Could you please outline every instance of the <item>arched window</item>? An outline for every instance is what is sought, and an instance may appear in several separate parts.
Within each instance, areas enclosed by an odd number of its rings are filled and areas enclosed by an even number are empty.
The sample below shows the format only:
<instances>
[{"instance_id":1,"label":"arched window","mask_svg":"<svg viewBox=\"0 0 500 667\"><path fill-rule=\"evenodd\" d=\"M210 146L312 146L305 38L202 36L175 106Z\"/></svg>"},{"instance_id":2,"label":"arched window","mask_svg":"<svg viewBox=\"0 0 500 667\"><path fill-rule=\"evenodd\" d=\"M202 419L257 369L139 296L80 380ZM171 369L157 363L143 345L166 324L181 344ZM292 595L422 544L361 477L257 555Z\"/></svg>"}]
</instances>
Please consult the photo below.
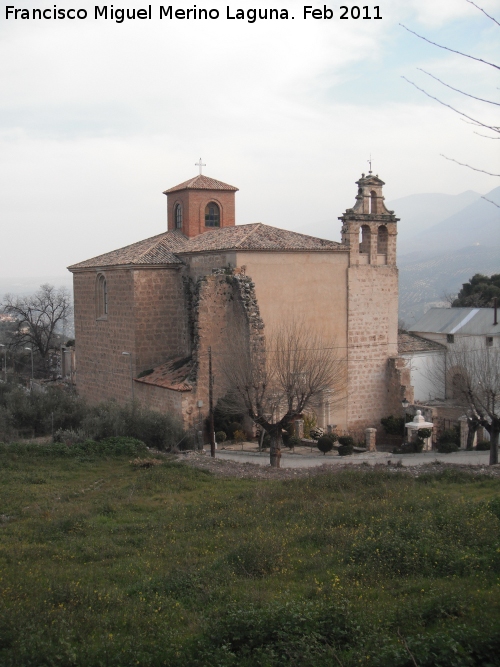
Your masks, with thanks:
<instances>
[{"instance_id":1,"label":"arched window","mask_svg":"<svg viewBox=\"0 0 500 667\"><path fill-rule=\"evenodd\" d=\"M377 212L377 196L375 191L371 191L370 196L370 214L376 214Z\"/></svg>"},{"instance_id":2,"label":"arched window","mask_svg":"<svg viewBox=\"0 0 500 667\"><path fill-rule=\"evenodd\" d=\"M214 202L210 202L205 209L205 226L210 227L220 227L220 210L218 205Z\"/></svg>"},{"instance_id":3,"label":"arched window","mask_svg":"<svg viewBox=\"0 0 500 667\"><path fill-rule=\"evenodd\" d=\"M371 235L371 231L369 225L363 225L360 230L360 238L359 253L369 253L370 251Z\"/></svg>"},{"instance_id":4,"label":"arched window","mask_svg":"<svg viewBox=\"0 0 500 667\"><path fill-rule=\"evenodd\" d=\"M181 204L177 203L174 209L175 229L182 229L182 208Z\"/></svg>"},{"instance_id":5,"label":"arched window","mask_svg":"<svg viewBox=\"0 0 500 667\"><path fill-rule=\"evenodd\" d=\"M387 254L388 244L388 231L386 225L382 225L378 227L377 244L377 254Z\"/></svg>"},{"instance_id":6,"label":"arched window","mask_svg":"<svg viewBox=\"0 0 500 667\"><path fill-rule=\"evenodd\" d=\"M108 313L108 301L107 282L105 276L102 274L100 274L97 279L96 290L96 300L97 318L107 317Z\"/></svg>"}]
</instances>

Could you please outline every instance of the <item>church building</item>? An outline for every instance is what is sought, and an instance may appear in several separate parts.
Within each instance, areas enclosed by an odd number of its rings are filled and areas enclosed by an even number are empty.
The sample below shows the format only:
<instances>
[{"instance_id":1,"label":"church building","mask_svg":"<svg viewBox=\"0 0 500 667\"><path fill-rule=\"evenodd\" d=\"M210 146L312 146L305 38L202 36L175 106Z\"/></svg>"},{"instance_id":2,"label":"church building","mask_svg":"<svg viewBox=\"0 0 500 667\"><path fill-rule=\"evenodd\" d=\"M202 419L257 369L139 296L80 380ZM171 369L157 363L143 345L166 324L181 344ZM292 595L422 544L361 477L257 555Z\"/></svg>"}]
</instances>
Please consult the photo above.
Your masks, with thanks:
<instances>
[{"instance_id":1,"label":"church building","mask_svg":"<svg viewBox=\"0 0 500 667\"><path fill-rule=\"evenodd\" d=\"M215 401L227 391L219 364L232 336L242 328L257 341L284 322L303 320L329 344L337 348L347 367L347 383L344 400L339 404L326 394L318 414L319 425L333 424L358 436L367 427L380 428L380 418L400 412L406 382L404 364L398 356L398 271L396 265L397 217L384 206L383 181L371 173L358 179L355 204L341 216L341 242L329 241L259 223L236 225L235 198L238 188L202 174L167 190L167 230L155 236L68 267L74 276L74 293L77 382L78 393L92 403L112 398L122 403L133 399L156 410L172 412L182 418L186 428L208 413L208 347L212 350Z\"/></svg>"}]
</instances>

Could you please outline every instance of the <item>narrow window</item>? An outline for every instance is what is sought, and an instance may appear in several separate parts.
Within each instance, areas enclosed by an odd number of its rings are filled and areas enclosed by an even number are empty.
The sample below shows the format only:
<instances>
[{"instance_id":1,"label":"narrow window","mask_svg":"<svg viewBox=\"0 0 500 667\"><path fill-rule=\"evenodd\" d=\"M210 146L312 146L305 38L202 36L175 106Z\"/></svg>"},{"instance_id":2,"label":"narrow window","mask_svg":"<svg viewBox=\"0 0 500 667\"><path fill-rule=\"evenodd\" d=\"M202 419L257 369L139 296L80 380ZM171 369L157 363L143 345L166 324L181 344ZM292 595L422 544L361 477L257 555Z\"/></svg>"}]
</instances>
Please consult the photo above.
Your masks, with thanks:
<instances>
[{"instance_id":1,"label":"narrow window","mask_svg":"<svg viewBox=\"0 0 500 667\"><path fill-rule=\"evenodd\" d=\"M493 337L486 337L486 347L492 347L493 345Z\"/></svg>"},{"instance_id":2,"label":"narrow window","mask_svg":"<svg viewBox=\"0 0 500 667\"><path fill-rule=\"evenodd\" d=\"M206 206L205 213L205 226L210 227L220 227L220 212L219 207L215 202L211 202Z\"/></svg>"},{"instance_id":3,"label":"narrow window","mask_svg":"<svg viewBox=\"0 0 500 667\"><path fill-rule=\"evenodd\" d=\"M106 317L108 313L108 300L107 283L106 279L104 275L100 274L97 279L96 291L97 291L96 297L97 315L98 318Z\"/></svg>"},{"instance_id":4,"label":"narrow window","mask_svg":"<svg viewBox=\"0 0 500 667\"><path fill-rule=\"evenodd\" d=\"M378 227L377 244L377 254L387 254L388 242L388 231L386 225L382 225Z\"/></svg>"},{"instance_id":5,"label":"narrow window","mask_svg":"<svg viewBox=\"0 0 500 667\"><path fill-rule=\"evenodd\" d=\"M178 229L182 229L182 207L179 203L175 205L174 213L175 223L175 228Z\"/></svg>"},{"instance_id":6,"label":"narrow window","mask_svg":"<svg viewBox=\"0 0 500 667\"><path fill-rule=\"evenodd\" d=\"M359 252L362 253L369 253L370 249L371 235L371 231L369 225L363 225L360 230L361 234Z\"/></svg>"},{"instance_id":7,"label":"narrow window","mask_svg":"<svg viewBox=\"0 0 500 667\"><path fill-rule=\"evenodd\" d=\"M451 344L455 342L454 339L454 334L447 334L447 343L449 343Z\"/></svg>"}]
</instances>

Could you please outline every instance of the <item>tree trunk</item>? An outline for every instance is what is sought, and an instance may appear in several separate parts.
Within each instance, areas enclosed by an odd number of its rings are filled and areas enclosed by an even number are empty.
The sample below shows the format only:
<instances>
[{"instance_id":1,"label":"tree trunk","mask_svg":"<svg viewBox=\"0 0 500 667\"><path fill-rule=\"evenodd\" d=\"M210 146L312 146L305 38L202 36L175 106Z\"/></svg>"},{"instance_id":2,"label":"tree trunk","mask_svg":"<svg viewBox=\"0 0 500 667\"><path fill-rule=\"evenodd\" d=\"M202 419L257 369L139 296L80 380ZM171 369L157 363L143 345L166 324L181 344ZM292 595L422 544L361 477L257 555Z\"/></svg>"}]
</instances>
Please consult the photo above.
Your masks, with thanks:
<instances>
[{"instance_id":1,"label":"tree trunk","mask_svg":"<svg viewBox=\"0 0 500 667\"><path fill-rule=\"evenodd\" d=\"M282 428L280 424L270 430L270 436L271 440L270 449L270 465L273 467L280 468L281 454L282 436L281 432Z\"/></svg>"},{"instance_id":2,"label":"tree trunk","mask_svg":"<svg viewBox=\"0 0 500 667\"><path fill-rule=\"evenodd\" d=\"M498 446L500 431L500 420L494 420L489 430L490 438L490 454L489 465L493 465L498 464Z\"/></svg>"}]
</instances>

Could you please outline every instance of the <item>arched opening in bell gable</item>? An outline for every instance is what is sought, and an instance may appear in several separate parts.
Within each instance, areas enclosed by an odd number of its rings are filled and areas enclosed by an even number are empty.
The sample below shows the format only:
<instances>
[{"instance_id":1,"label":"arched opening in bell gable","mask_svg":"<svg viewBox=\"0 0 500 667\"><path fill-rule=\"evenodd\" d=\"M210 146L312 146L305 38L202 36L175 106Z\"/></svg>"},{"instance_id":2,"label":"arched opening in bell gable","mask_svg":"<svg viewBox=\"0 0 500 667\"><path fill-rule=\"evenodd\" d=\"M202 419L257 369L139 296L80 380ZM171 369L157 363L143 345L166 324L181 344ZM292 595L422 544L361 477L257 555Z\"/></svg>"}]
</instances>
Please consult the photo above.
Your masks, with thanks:
<instances>
[{"instance_id":1,"label":"arched opening in bell gable","mask_svg":"<svg viewBox=\"0 0 500 667\"><path fill-rule=\"evenodd\" d=\"M386 225L382 225L378 227L377 240L377 254L387 254L388 248L388 231Z\"/></svg>"},{"instance_id":2,"label":"arched opening in bell gable","mask_svg":"<svg viewBox=\"0 0 500 667\"><path fill-rule=\"evenodd\" d=\"M369 209L370 214L375 214L378 212L377 209L377 195L375 191L371 191L370 193L369 206L370 211Z\"/></svg>"},{"instance_id":3,"label":"arched opening in bell gable","mask_svg":"<svg viewBox=\"0 0 500 667\"><path fill-rule=\"evenodd\" d=\"M360 236L359 253L369 253L370 249L371 237L371 231L369 225L362 225L360 229Z\"/></svg>"}]
</instances>

